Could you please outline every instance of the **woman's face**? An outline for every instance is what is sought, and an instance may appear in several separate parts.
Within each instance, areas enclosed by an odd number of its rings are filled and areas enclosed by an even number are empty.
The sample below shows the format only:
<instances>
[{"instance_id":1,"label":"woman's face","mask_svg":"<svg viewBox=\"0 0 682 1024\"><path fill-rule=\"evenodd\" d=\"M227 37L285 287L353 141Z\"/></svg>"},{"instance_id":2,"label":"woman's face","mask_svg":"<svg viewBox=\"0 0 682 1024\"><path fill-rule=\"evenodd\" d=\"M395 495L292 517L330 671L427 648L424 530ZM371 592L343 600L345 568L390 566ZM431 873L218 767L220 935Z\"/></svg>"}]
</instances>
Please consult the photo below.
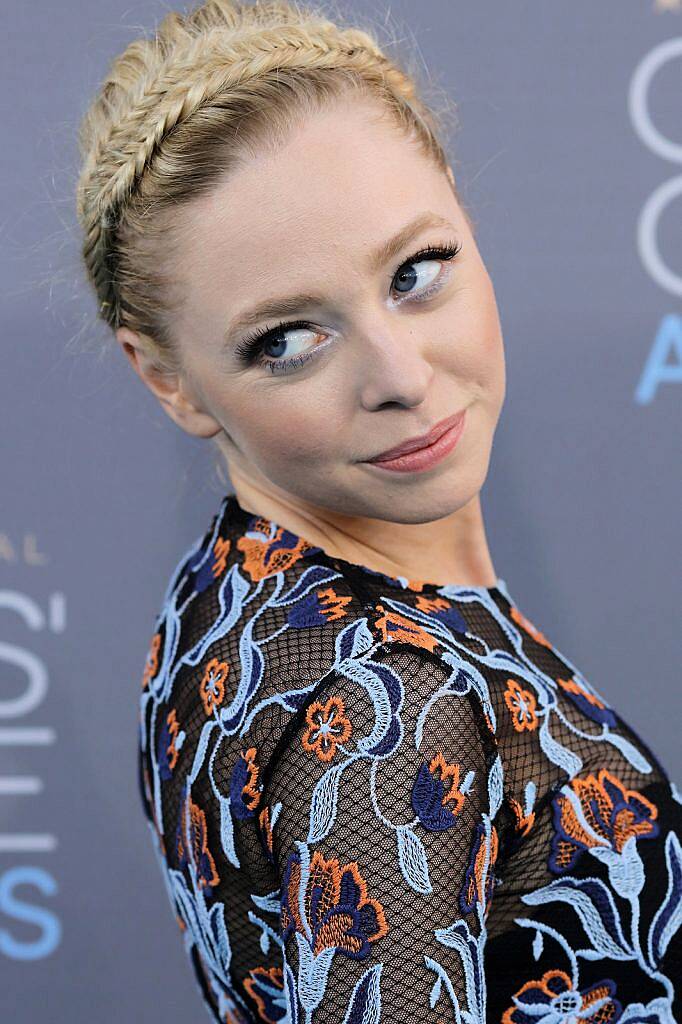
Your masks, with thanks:
<instances>
[{"instance_id":1,"label":"woman's face","mask_svg":"<svg viewBox=\"0 0 682 1024\"><path fill-rule=\"evenodd\" d=\"M310 118L278 151L259 157L232 174L210 197L202 197L188 209L188 241L182 265L188 301L176 324L188 393L203 412L201 434L217 438L238 495L241 482L301 508L320 507L344 514L413 524L446 516L476 496L486 477L493 437L506 390L503 342L493 287L466 218L445 175L416 146L376 115L378 109L350 102ZM423 472L393 473L363 461L431 429L438 421L466 408L465 428L456 447L440 462ZM273 309L244 325L240 322L265 302ZM263 335L250 356L247 347L255 329ZM431 247L445 253L415 255ZM286 296L309 296L284 304ZM421 227L405 233L419 219Z\"/></svg>"}]
</instances>

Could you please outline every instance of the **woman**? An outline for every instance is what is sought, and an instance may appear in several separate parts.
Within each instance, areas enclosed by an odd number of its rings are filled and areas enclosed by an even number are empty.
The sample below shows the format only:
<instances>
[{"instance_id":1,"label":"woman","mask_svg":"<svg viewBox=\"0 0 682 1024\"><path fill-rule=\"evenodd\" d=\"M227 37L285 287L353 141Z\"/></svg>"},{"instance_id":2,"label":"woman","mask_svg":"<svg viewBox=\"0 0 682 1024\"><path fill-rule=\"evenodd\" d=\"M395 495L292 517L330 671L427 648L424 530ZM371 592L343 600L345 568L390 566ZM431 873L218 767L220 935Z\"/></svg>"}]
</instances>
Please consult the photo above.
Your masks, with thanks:
<instances>
[{"instance_id":1,"label":"woman","mask_svg":"<svg viewBox=\"0 0 682 1024\"><path fill-rule=\"evenodd\" d=\"M671 1022L682 1018L680 797L654 754L571 662L523 615L493 567L479 502L505 389L503 342L494 292L430 112L409 75L383 53L370 33L329 21L319 11L276 2L247 6L216 0L185 16L168 14L152 42L137 40L115 62L82 127L83 168L78 197L86 266L106 320L136 372L182 430L217 443L233 485L204 534L180 560L166 591L143 674L140 713L140 789L168 891L206 1005L216 1021L365 1022Z\"/></svg>"}]
</instances>

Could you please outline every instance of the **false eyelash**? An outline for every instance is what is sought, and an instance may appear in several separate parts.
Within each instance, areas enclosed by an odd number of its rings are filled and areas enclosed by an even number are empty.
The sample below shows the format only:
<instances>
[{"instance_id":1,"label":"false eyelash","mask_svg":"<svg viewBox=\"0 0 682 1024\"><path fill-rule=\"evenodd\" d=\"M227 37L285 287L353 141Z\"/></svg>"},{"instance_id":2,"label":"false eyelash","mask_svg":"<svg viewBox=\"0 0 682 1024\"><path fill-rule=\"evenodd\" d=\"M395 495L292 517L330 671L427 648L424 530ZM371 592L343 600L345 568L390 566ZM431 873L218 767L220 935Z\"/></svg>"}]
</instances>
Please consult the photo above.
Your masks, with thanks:
<instances>
[{"instance_id":1,"label":"false eyelash","mask_svg":"<svg viewBox=\"0 0 682 1024\"><path fill-rule=\"evenodd\" d=\"M249 365L254 362L259 354L265 347L265 342L269 337L277 335L282 329L291 330L298 328L311 328L310 322L302 320L282 321L272 327L264 326L256 329L235 346L235 355L245 365ZM462 243L451 239L444 245L429 245L419 250L403 261L397 268L392 277L404 266L431 258L439 259L444 262L454 259L461 251ZM272 360L268 362L282 365L299 365L308 358L308 353L285 360ZM269 365L267 360L264 365Z\"/></svg>"}]
</instances>

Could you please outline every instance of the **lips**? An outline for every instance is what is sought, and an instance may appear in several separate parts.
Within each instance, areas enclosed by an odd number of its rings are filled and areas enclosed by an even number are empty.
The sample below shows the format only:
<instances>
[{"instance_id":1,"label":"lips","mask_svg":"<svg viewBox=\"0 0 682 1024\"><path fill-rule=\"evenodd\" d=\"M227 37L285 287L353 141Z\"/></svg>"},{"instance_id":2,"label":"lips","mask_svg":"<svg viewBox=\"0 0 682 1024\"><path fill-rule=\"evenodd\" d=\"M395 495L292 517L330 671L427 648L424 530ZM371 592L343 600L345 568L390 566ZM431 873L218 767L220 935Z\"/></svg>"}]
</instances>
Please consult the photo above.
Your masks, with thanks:
<instances>
[{"instance_id":1,"label":"lips","mask_svg":"<svg viewBox=\"0 0 682 1024\"><path fill-rule=\"evenodd\" d=\"M427 447L433 443L460 420L465 410L460 411L440 421L427 434L409 439L401 444L385 451L365 461L372 462L386 461L411 452Z\"/></svg>"}]
</instances>

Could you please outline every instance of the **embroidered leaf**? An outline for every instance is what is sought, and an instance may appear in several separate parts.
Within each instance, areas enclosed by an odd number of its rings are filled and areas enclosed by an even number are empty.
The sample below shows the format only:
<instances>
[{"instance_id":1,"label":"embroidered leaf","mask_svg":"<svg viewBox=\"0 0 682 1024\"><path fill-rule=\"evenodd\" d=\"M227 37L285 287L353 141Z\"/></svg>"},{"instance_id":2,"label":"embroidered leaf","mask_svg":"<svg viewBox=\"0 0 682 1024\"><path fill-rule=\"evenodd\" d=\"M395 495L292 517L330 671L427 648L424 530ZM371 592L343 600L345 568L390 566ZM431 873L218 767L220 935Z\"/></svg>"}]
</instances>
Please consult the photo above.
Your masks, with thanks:
<instances>
[{"instance_id":1,"label":"embroidered leaf","mask_svg":"<svg viewBox=\"0 0 682 1024\"><path fill-rule=\"evenodd\" d=\"M462 1024L462 1015L459 1004L459 1001L453 989L452 984L443 966L429 956L424 955L424 961L427 967L434 971L437 976L430 993L429 1002L432 1009L440 997L442 985L445 984L455 1015L454 1020L454 1024ZM467 1021L469 1022L473 1020L472 1016L467 1013Z\"/></svg>"},{"instance_id":2,"label":"embroidered leaf","mask_svg":"<svg viewBox=\"0 0 682 1024\"><path fill-rule=\"evenodd\" d=\"M297 931L295 935L298 951L299 961L298 984L298 994L304 1008L309 1011L314 1010L323 998L329 972L335 950L333 946L322 949L316 957L307 939L301 932Z\"/></svg>"},{"instance_id":3,"label":"embroidered leaf","mask_svg":"<svg viewBox=\"0 0 682 1024\"><path fill-rule=\"evenodd\" d=\"M336 817L337 809L339 779L344 766L342 763L325 772L315 785L312 795L311 803L309 832L306 842L310 844L320 841L329 831L333 825Z\"/></svg>"},{"instance_id":4,"label":"embroidered leaf","mask_svg":"<svg viewBox=\"0 0 682 1024\"><path fill-rule=\"evenodd\" d=\"M436 979L430 993L429 1003L431 1008L434 1007L440 995L441 989L441 979L439 974Z\"/></svg>"},{"instance_id":5,"label":"embroidered leaf","mask_svg":"<svg viewBox=\"0 0 682 1024\"><path fill-rule=\"evenodd\" d=\"M409 826L400 826L396 831L397 836L398 858L402 873L409 885L416 891L422 894L432 893L432 885L429 877L427 856L422 842Z\"/></svg>"},{"instance_id":6,"label":"embroidered leaf","mask_svg":"<svg viewBox=\"0 0 682 1024\"><path fill-rule=\"evenodd\" d=\"M446 928L433 930L435 937L443 944L458 951L460 955L465 982L467 1005L466 1018L467 1024L486 1024L486 990L483 949L486 938L485 929L474 937L467 921L463 918ZM460 1020L459 1007L456 997L452 997L458 1020ZM436 969L438 965L428 957L428 964ZM449 981L446 974L446 982L450 991Z\"/></svg>"},{"instance_id":7,"label":"embroidered leaf","mask_svg":"<svg viewBox=\"0 0 682 1024\"><path fill-rule=\"evenodd\" d=\"M366 616L353 621L341 630L335 641L336 662L338 663L347 659L356 659L371 649L374 639L368 626Z\"/></svg>"},{"instance_id":8,"label":"embroidered leaf","mask_svg":"<svg viewBox=\"0 0 682 1024\"><path fill-rule=\"evenodd\" d=\"M580 919L596 953L617 960L631 959L634 954L624 937L621 926L620 915L610 890L599 878L579 879L565 876L536 891L530 892L522 896L524 902L531 905L540 905L558 901L568 903L574 908Z\"/></svg>"},{"instance_id":9,"label":"embroidered leaf","mask_svg":"<svg viewBox=\"0 0 682 1024\"><path fill-rule=\"evenodd\" d=\"M223 850L230 863L238 868L241 866L234 842L234 824L230 807L230 800L218 793L218 798L220 806L220 837Z\"/></svg>"},{"instance_id":10,"label":"embroidered leaf","mask_svg":"<svg viewBox=\"0 0 682 1024\"><path fill-rule=\"evenodd\" d=\"M653 966L658 967L674 934L682 923L682 849L678 838L672 830L667 833L665 844L665 851L668 874L668 887L665 897L652 922L648 940L650 961Z\"/></svg>"},{"instance_id":11,"label":"embroidered leaf","mask_svg":"<svg viewBox=\"0 0 682 1024\"><path fill-rule=\"evenodd\" d=\"M502 803L503 795L503 766L499 753L488 775L490 817L494 819Z\"/></svg>"},{"instance_id":12,"label":"embroidered leaf","mask_svg":"<svg viewBox=\"0 0 682 1024\"><path fill-rule=\"evenodd\" d=\"M609 731L607 735L609 742L620 750L624 757L626 757L637 771L647 774L652 771L652 767L650 763L643 753L636 748L632 743L619 733Z\"/></svg>"},{"instance_id":13,"label":"embroidered leaf","mask_svg":"<svg viewBox=\"0 0 682 1024\"><path fill-rule=\"evenodd\" d=\"M543 751L552 762L565 770L569 778L573 778L581 770L583 762L580 757L574 752L555 741L549 732L548 718L544 718L540 728L540 740Z\"/></svg>"},{"instance_id":14,"label":"embroidered leaf","mask_svg":"<svg viewBox=\"0 0 682 1024\"><path fill-rule=\"evenodd\" d=\"M380 976L383 964L379 962L367 970L361 977L355 985L349 1005L343 1020L343 1024L379 1024L381 1012L380 983Z\"/></svg>"},{"instance_id":15,"label":"embroidered leaf","mask_svg":"<svg viewBox=\"0 0 682 1024\"><path fill-rule=\"evenodd\" d=\"M641 1003L633 1003L628 1005L622 1016L618 1018L618 1024L678 1024L677 1020L672 1016L669 998L664 997L657 997L645 1005Z\"/></svg>"}]
</instances>

